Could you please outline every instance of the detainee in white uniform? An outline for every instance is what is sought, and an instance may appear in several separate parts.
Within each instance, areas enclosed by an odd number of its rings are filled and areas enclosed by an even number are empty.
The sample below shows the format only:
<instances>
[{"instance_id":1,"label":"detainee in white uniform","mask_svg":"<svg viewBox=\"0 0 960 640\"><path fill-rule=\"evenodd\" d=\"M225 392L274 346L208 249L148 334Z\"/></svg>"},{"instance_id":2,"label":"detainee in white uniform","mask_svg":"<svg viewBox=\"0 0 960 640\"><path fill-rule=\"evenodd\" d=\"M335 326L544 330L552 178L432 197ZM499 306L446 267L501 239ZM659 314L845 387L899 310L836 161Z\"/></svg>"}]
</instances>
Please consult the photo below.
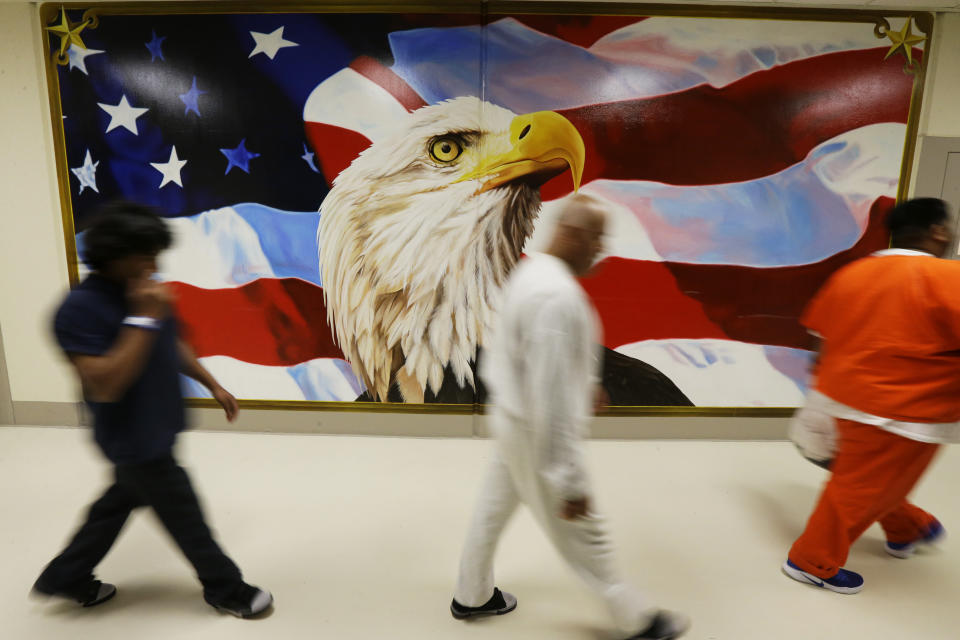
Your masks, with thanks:
<instances>
[{"instance_id":1,"label":"detainee in white uniform","mask_svg":"<svg viewBox=\"0 0 960 640\"><path fill-rule=\"evenodd\" d=\"M634 638L675 638L685 631L688 622L681 616L656 609L637 590L623 580L614 565L613 548L602 518L592 510L591 490L583 453L583 441L601 389L599 379L601 362L599 322L594 309L575 277L587 272L601 249L605 216L599 202L580 193L568 198L558 216L557 228L548 252L523 259L505 285L498 318L481 364L481 374L493 400L488 422L496 445L462 556L452 611L456 618L505 613L516 607L516 598L495 588L493 566L495 548L504 527L520 503L525 503L560 554L589 587L606 602L617 627Z\"/></svg>"}]
</instances>

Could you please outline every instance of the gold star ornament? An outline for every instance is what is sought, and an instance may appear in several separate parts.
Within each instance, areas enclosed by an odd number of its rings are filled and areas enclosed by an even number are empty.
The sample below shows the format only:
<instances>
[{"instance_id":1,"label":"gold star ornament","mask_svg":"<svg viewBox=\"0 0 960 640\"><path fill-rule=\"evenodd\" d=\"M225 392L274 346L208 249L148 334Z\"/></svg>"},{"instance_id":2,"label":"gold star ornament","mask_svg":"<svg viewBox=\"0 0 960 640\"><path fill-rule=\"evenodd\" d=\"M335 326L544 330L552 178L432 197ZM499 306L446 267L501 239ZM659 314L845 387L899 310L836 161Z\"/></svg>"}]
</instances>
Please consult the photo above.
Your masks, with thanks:
<instances>
[{"instance_id":1,"label":"gold star ornament","mask_svg":"<svg viewBox=\"0 0 960 640\"><path fill-rule=\"evenodd\" d=\"M79 23L72 23L69 18L65 9L62 6L59 24L46 27L46 30L60 37L60 45L59 58L64 59L69 46L72 44L84 49L86 48L79 34L89 25L89 21L85 20Z\"/></svg>"},{"instance_id":2,"label":"gold star ornament","mask_svg":"<svg viewBox=\"0 0 960 640\"><path fill-rule=\"evenodd\" d=\"M883 60L885 60L902 48L909 66L913 66L912 53L913 45L924 42L927 37L913 34L911 28L913 20L909 17L899 32L887 29L886 35L893 43Z\"/></svg>"}]
</instances>

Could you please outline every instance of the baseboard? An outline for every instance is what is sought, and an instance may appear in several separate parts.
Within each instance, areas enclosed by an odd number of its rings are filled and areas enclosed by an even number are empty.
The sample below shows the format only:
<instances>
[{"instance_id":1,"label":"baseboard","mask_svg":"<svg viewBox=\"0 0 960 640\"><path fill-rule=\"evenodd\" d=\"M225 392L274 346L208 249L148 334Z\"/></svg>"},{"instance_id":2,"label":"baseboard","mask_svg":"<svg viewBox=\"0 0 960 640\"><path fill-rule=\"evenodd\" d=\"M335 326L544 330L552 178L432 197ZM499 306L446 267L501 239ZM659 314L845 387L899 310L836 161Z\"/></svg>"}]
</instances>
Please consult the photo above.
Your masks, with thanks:
<instances>
[{"instance_id":1,"label":"baseboard","mask_svg":"<svg viewBox=\"0 0 960 640\"><path fill-rule=\"evenodd\" d=\"M697 416L625 417L624 416L596 418L591 425L591 437L598 439L695 439L718 440L786 440L789 421L788 417L717 417Z\"/></svg>"},{"instance_id":2,"label":"baseboard","mask_svg":"<svg viewBox=\"0 0 960 640\"><path fill-rule=\"evenodd\" d=\"M668 440L689 439L720 440L782 440L787 438L789 418L756 416L742 417L692 416L607 416L594 419L590 426L590 437L597 439L664 439ZM486 415L477 415L475 433L479 437L487 437Z\"/></svg>"},{"instance_id":3,"label":"baseboard","mask_svg":"<svg viewBox=\"0 0 960 640\"><path fill-rule=\"evenodd\" d=\"M82 403L68 402L13 401L13 424L20 425L65 426L78 426L89 423L86 411Z\"/></svg>"},{"instance_id":4,"label":"baseboard","mask_svg":"<svg viewBox=\"0 0 960 640\"><path fill-rule=\"evenodd\" d=\"M487 437L486 416L465 414L371 413L299 410L243 409L235 423L227 423L222 410L203 407L188 409L189 422L192 428L201 430L246 432L415 437ZM732 417L716 416L606 416L595 419L591 425L591 437L598 439L695 439L718 440L781 440L786 438L789 418L757 416ZM79 426L89 424L89 417L83 405L78 403L14 401L14 425Z\"/></svg>"},{"instance_id":5,"label":"baseboard","mask_svg":"<svg viewBox=\"0 0 960 640\"><path fill-rule=\"evenodd\" d=\"M222 410L218 408L191 408L189 412L189 422L194 429L270 433L311 433L333 435L357 435L423 437L470 437L473 433L473 416L469 414L451 414L371 413L299 410L243 409L234 423L228 423Z\"/></svg>"},{"instance_id":6,"label":"baseboard","mask_svg":"<svg viewBox=\"0 0 960 640\"><path fill-rule=\"evenodd\" d=\"M0 424L8 424L14 421L12 397L5 359L5 353L3 345L2 332L0 332Z\"/></svg>"}]
</instances>

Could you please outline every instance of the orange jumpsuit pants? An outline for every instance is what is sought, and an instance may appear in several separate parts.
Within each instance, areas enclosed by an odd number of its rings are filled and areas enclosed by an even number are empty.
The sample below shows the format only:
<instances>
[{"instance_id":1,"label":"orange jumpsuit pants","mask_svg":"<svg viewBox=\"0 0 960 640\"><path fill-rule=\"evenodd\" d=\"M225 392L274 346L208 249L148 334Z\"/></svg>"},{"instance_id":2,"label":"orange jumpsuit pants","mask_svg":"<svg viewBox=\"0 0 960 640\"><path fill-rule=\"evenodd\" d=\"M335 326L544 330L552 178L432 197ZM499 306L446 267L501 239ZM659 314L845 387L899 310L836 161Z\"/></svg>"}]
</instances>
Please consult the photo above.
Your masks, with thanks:
<instances>
[{"instance_id":1,"label":"orange jumpsuit pants","mask_svg":"<svg viewBox=\"0 0 960 640\"><path fill-rule=\"evenodd\" d=\"M925 536L936 518L906 501L907 497L933 459L940 445L915 441L873 426L838 418L837 425L839 439L837 454L831 467L832 474L825 487L802 535L796 540L789 553L789 559L802 570L823 579L833 577L845 563L851 546L872 523L879 521L889 542L898 543L911 542Z\"/></svg>"}]
</instances>

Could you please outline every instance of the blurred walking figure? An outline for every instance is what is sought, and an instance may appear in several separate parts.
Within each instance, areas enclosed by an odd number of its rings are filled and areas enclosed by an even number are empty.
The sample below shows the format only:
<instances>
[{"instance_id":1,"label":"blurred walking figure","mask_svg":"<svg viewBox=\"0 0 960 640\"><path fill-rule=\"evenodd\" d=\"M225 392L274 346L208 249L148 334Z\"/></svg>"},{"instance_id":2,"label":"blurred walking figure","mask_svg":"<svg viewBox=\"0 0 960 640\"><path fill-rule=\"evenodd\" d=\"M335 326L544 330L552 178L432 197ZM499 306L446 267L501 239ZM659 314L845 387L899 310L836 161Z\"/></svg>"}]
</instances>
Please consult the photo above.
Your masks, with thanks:
<instances>
[{"instance_id":1,"label":"blurred walking figure","mask_svg":"<svg viewBox=\"0 0 960 640\"><path fill-rule=\"evenodd\" d=\"M492 559L501 533L520 502L527 505L552 543L577 574L606 602L617 627L632 638L676 639L689 625L684 617L656 609L620 576L614 565L613 549L602 518L594 512L582 441L599 400L600 341L599 324L594 309L576 279L587 272L601 249L606 217L598 202L583 194L568 196L559 212L557 226L547 252L522 260L505 286L492 338L481 364L481 373L493 399L489 425L497 443L461 559L459 577L450 611L456 619L505 614L517 607L516 597L495 587Z\"/></svg>"},{"instance_id":2,"label":"blurred walking figure","mask_svg":"<svg viewBox=\"0 0 960 640\"><path fill-rule=\"evenodd\" d=\"M782 570L793 579L840 593L855 594L863 588L863 576L844 568L850 547L873 522L880 522L886 537L885 552L899 558L909 558L919 546L935 543L944 536L944 528L936 518L906 500L941 444L960 440L960 262L939 259L953 242L947 205L939 199L923 198L904 202L893 209L887 219L893 246L846 266L833 275L813 299L803 316L802 322L821 342L814 389L795 421L793 439L807 457L833 472L802 535L791 548Z\"/></svg>"},{"instance_id":3,"label":"blurred walking figure","mask_svg":"<svg viewBox=\"0 0 960 640\"><path fill-rule=\"evenodd\" d=\"M114 467L115 482L90 508L88 517L64 551L48 565L34 585L34 593L67 597L86 607L102 603L115 595L115 586L95 579L93 571L112 546L133 508L150 506L195 569L208 603L218 609L245 618L264 611L272 604L272 595L243 581L239 570L214 541L186 472L176 463L172 452L177 434L186 426L179 374L183 372L206 386L232 422L238 411L237 401L201 365L187 345L180 340L167 286L154 280L157 255L171 245L171 235L163 220L149 209L130 203L116 203L105 208L85 234L83 259L93 272L69 294L56 313L54 324L55 336L80 378L85 399L93 415L94 439Z\"/></svg>"}]
</instances>

